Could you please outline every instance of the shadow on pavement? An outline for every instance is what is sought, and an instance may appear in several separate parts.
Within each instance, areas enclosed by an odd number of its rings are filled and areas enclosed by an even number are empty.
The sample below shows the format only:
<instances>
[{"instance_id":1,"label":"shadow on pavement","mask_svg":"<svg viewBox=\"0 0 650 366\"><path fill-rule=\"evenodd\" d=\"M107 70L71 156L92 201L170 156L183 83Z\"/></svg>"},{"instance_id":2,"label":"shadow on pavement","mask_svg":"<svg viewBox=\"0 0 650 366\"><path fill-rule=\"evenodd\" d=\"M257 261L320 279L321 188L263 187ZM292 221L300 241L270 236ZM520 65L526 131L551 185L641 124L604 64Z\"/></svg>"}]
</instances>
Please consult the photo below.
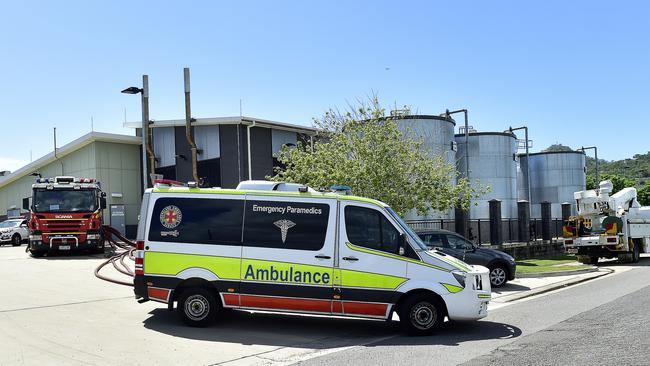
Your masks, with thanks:
<instances>
[{"instance_id":1,"label":"shadow on pavement","mask_svg":"<svg viewBox=\"0 0 650 366\"><path fill-rule=\"evenodd\" d=\"M424 337L410 337L402 336L381 341L368 345L370 347L376 346L397 345L434 345L457 346L468 341L472 341L494 339L511 339L519 337L522 333L520 329L512 325L487 321L475 321L467 322L454 321L445 323L441 330L432 336Z\"/></svg>"},{"instance_id":2,"label":"shadow on pavement","mask_svg":"<svg viewBox=\"0 0 650 366\"><path fill-rule=\"evenodd\" d=\"M500 293L516 291L527 291L531 289L530 287L512 283L508 282L503 287L499 288L494 288L493 287L492 292L501 294Z\"/></svg>"},{"instance_id":3,"label":"shadow on pavement","mask_svg":"<svg viewBox=\"0 0 650 366\"><path fill-rule=\"evenodd\" d=\"M467 341L486 339L498 339L515 338L522 334L520 329L513 326L486 321L466 322L447 322L435 335L423 337L409 337L400 332L398 322L374 321L351 319L299 316L283 314L251 313L243 311L227 311L212 326L205 328L192 328L184 325L176 313L163 309L155 309L150 312L151 316L144 321L145 328L172 336L204 341L234 343L246 345L262 345L300 347L319 349L325 349L340 346L340 340L344 339L353 344L363 344L377 338L388 338L369 345L370 347L380 345L455 345Z\"/></svg>"},{"instance_id":4,"label":"shadow on pavement","mask_svg":"<svg viewBox=\"0 0 650 366\"><path fill-rule=\"evenodd\" d=\"M602 266L610 267L623 266L650 266L650 258L649 254L642 254L641 258L640 258L639 262L635 263L621 263L616 259L602 259L595 265L599 267Z\"/></svg>"},{"instance_id":5,"label":"shadow on pavement","mask_svg":"<svg viewBox=\"0 0 650 366\"><path fill-rule=\"evenodd\" d=\"M70 252L64 251L54 251L46 253L43 257L35 257L26 252L25 255L31 259L38 260L71 260L102 259L108 258L102 253L90 253L87 251L75 250Z\"/></svg>"}]
</instances>

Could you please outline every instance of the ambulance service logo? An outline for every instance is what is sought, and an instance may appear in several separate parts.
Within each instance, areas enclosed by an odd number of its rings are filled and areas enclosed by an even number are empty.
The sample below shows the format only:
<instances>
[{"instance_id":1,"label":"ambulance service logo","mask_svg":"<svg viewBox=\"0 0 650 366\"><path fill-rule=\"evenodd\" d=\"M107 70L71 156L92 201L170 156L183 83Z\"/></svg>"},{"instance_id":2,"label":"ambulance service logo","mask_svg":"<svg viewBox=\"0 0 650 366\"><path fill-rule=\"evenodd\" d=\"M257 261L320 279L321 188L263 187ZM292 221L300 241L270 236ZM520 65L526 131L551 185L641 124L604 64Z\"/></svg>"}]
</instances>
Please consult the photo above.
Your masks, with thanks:
<instances>
[{"instance_id":1,"label":"ambulance service logo","mask_svg":"<svg viewBox=\"0 0 650 366\"><path fill-rule=\"evenodd\" d=\"M274 224L276 226L280 229L281 233L281 237L283 244L285 244L288 231L288 230L296 225L295 223L291 221L286 219L282 219L282 220L275 221Z\"/></svg>"},{"instance_id":2,"label":"ambulance service logo","mask_svg":"<svg viewBox=\"0 0 650 366\"><path fill-rule=\"evenodd\" d=\"M178 207L173 205L169 205L162 209L160 216L160 221L163 226L168 229L172 229L177 227L181 223L182 217L182 212Z\"/></svg>"}]
</instances>

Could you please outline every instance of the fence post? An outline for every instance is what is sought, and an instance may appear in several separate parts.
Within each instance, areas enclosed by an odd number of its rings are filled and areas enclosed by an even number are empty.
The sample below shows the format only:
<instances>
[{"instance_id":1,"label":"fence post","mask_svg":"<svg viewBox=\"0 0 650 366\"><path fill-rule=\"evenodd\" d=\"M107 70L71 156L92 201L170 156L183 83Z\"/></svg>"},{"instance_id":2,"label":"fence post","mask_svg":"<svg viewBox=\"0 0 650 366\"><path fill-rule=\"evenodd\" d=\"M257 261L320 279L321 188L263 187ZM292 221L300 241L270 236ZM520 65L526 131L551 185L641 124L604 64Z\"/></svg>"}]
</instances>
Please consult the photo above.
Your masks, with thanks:
<instances>
[{"instance_id":1,"label":"fence post","mask_svg":"<svg viewBox=\"0 0 650 366\"><path fill-rule=\"evenodd\" d=\"M489 204L490 228L490 243L493 245L499 245L503 243L502 236L502 229L501 206L501 200L493 199L488 202Z\"/></svg>"},{"instance_id":2,"label":"fence post","mask_svg":"<svg viewBox=\"0 0 650 366\"><path fill-rule=\"evenodd\" d=\"M460 208L456 208L455 211L455 229L456 233L457 233L464 237L467 237L468 216L468 212Z\"/></svg>"},{"instance_id":3,"label":"fence post","mask_svg":"<svg viewBox=\"0 0 650 366\"><path fill-rule=\"evenodd\" d=\"M551 236L551 203L547 201L545 201L541 203L542 229L542 240L546 240L550 241L552 239Z\"/></svg>"},{"instance_id":4,"label":"fence post","mask_svg":"<svg viewBox=\"0 0 650 366\"><path fill-rule=\"evenodd\" d=\"M525 200L519 200L517 203L519 228L518 226L518 241L524 243L529 243L531 235L530 234L530 225L529 206L529 202Z\"/></svg>"},{"instance_id":5,"label":"fence post","mask_svg":"<svg viewBox=\"0 0 650 366\"><path fill-rule=\"evenodd\" d=\"M571 203L567 202L565 202L561 204L562 217L562 221L567 221L568 219L571 215Z\"/></svg>"}]
</instances>

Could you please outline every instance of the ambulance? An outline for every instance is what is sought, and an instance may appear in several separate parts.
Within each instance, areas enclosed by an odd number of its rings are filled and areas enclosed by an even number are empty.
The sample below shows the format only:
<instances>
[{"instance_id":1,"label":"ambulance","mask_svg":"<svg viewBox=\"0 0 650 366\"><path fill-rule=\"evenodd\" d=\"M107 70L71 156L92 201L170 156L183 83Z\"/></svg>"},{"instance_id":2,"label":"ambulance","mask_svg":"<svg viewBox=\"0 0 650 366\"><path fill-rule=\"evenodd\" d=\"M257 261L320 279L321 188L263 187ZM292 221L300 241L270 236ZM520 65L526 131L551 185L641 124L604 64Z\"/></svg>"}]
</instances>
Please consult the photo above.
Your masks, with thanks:
<instances>
[{"instance_id":1,"label":"ambulance","mask_svg":"<svg viewBox=\"0 0 650 366\"><path fill-rule=\"evenodd\" d=\"M348 190L323 193L298 184L262 181L244 181L236 189L198 188L192 182L183 187L160 184L146 190L142 203L138 230L134 291L139 303L151 300L167 304L170 310L176 308L182 320L189 326L207 326L227 308L257 311L266 311L389 320L396 312L404 331L417 335L432 334L447 318L451 320L476 320L486 316L491 293L487 267L469 265L443 253L428 249L419 238L389 206L377 200L350 195Z\"/></svg>"}]
</instances>

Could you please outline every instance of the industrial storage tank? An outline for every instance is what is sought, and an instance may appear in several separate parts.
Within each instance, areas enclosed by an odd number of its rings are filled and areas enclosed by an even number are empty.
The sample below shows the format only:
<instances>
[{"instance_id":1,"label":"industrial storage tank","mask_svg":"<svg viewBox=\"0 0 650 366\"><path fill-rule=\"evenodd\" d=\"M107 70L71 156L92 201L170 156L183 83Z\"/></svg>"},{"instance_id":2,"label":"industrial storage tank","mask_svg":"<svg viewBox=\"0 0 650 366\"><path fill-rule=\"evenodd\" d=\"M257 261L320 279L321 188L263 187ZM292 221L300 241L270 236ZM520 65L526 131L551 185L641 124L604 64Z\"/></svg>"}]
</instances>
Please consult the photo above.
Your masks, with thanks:
<instances>
[{"instance_id":1,"label":"industrial storage tank","mask_svg":"<svg viewBox=\"0 0 650 366\"><path fill-rule=\"evenodd\" d=\"M576 215L576 210L573 193L577 191L585 190L586 182L585 154L581 151L561 151L557 152L544 152L530 153L530 186L531 218L541 218L541 202L547 201L551 203L551 212L552 218L561 218L561 204L565 202L571 203L571 213ZM518 193L519 199L528 200L527 173L528 160L525 154L519 154L520 165L518 175Z\"/></svg>"},{"instance_id":2,"label":"industrial storage tank","mask_svg":"<svg viewBox=\"0 0 650 366\"><path fill-rule=\"evenodd\" d=\"M445 161L450 164L455 165L456 159L456 151L454 140L455 121L449 117L429 115L402 115L394 117L398 119L398 125L401 130L409 133L411 138L424 140L422 148L434 156L442 156ZM449 219L454 217L452 209L447 212L433 212L423 216L417 215L413 212L407 213L406 220ZM455 178L453 183L455 184Z\"/></svg>"},{"instance_id":3,"label":"industrial storage tank","mask_svg":"<svg viewBox=\"0 0 650 366\"><path fill-rule=\"evenodd\" d=\"M469 180L474 185L489 186L491 191L476 199L472 200L469 213L470 219L489 219L489 201L493 199L501 200L501 218L517 218L517 202L518 198L517 185L517 164L516 160L517 146L516 136L512 133L496 132L470 132L468 138L469 148L466 152L465 134L456 134L455 138L458 148L456 153L457 159L457 168L461 176L466 176L466 154L469 161Z\"/></svg>"}]
</instances>

